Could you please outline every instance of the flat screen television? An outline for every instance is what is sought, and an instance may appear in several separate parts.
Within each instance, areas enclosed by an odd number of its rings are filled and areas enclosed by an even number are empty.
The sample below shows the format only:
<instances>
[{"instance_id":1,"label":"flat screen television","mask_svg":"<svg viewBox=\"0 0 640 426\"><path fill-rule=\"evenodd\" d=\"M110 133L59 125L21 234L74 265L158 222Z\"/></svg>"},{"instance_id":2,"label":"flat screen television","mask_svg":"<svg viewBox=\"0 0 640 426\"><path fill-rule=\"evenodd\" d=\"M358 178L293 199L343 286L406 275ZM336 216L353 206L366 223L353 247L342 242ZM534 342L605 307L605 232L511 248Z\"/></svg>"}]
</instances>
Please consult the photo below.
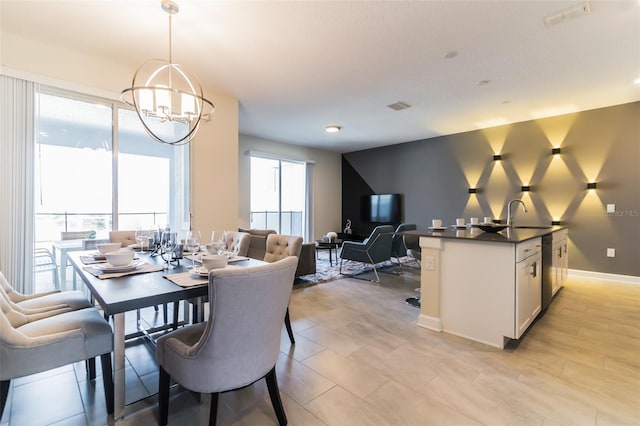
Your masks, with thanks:
<instances>
[{"instance_id":1,"label":"flat screen television","mask_svg":"<svg viewBox=\"0 0 640 426\"><path fill-rule=\"evenodd\" d=\"M375 194L363 196L361 202L361 219L363 222L376 223L401 223L401 194Z\"/></svg>"}]
</instances>

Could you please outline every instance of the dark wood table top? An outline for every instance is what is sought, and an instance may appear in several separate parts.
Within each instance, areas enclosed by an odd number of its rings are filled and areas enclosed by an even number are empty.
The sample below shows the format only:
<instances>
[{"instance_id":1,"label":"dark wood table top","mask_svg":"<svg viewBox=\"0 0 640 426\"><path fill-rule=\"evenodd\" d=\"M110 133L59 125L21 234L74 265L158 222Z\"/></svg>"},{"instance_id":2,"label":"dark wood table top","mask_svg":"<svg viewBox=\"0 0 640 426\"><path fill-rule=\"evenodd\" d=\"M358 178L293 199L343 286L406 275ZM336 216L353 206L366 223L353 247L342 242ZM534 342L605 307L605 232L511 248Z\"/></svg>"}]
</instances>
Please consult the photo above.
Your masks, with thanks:
<instances>
[{"instance_id":1,"label":"dark wood table top","mask_svg":"<svg viewBox=\"0 0 640 426\"><path fill-rule=\"evenodd\" d=\"M181 300L206 296L208 292L208 285L185 287L180 286L163 277L166 275L175 274L187 271L191 261L187 259L182 259L179 266L175 269L129 275L115 278L101 279L83 269L89 265L85 265L80 258L88 252L74 252L68 255L75 269L93 296L103 309L105 314L110 315ZM163 265L164 261L158 256L151 257L148 253L139 254L140 259L151 264ZM264 263L254 258L233 263L234 265L245 266L254 266Z\"/></svg>"}]
</instances>

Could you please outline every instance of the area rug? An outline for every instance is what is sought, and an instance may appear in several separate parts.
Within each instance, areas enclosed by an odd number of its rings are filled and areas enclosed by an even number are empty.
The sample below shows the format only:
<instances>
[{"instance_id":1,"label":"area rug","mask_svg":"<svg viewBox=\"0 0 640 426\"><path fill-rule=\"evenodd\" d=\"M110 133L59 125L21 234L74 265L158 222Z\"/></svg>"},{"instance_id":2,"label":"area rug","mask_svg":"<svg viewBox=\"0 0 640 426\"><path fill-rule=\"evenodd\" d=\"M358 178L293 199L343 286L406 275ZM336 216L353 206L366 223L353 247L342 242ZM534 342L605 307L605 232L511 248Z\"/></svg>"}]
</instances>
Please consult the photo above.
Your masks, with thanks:
<instances>
[{"instance_id":1,"label":"area rug","mask_svg":"<svg viewBox=\"0 0 640 426\"><path fill-rule=\"evenodd\" d=\"M312 274L298 277L294 284L294 288L301 288L320 283L327 282L344 277L348 275L357 275L360 277L361 273L363 278L368 278L371 274L371 279L375 279L373 268L369 265L359 262L347 260L343 260L342 267L342 275L340 272L340 259L333 259L333 265L330 264L327 252L323 250L317 253L316 268L316 274ZM386 262L376 265L377 269L393 267L395 265L390 262Z\"/></svg>"}]
</instances>

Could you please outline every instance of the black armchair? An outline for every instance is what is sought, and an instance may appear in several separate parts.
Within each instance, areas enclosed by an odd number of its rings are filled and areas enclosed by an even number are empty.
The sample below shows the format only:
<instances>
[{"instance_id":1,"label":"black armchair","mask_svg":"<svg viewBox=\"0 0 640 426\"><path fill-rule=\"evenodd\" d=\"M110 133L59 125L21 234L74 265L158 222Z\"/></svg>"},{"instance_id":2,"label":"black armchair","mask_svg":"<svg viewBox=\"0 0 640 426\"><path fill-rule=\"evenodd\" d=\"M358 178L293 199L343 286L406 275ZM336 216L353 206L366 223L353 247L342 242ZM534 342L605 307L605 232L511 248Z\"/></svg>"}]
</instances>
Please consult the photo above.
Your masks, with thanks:
<instances>
[{"instance_id":1,"label":"black armchair","mask_svg":"<svg viewBox=\"0 0 640 426\"><path fill-rule=\"evenodd\" d=\"M377 264L391 260L392 250L392 245L394 230L392 226L388 225L382 225L375 228L372 232L369 237L362 242L344 241L340 254L340 273L342 273L342 265L343 259L351 260L366 263L372 265L376 278L375 282L380 282L376 267Z\"/></svg>"}]
</instances>

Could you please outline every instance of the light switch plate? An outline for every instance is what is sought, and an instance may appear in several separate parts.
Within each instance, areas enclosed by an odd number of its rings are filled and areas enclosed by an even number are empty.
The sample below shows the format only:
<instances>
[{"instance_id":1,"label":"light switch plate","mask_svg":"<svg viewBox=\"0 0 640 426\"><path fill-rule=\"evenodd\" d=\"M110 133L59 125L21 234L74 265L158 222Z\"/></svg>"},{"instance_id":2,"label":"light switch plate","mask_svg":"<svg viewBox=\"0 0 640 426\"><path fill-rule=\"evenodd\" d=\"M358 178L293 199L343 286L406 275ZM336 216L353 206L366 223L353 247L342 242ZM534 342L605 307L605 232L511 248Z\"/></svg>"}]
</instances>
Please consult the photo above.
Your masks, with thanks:
<instances>
[{"instance_id":1,"label":"light switch plate","mask_svg":"<svg viewBox=\"0 0 640 426\"><path fill-rule=\"evenodd\" d=\"M434 257L428 256L424 258L425 269L428 270L434 270L434 261L435 261Z\"/></svg>"},{"instance_id":2,"label":"light switch plate","mask_svg":"<svg viewBox=\"0 0 640 426\"><path fill-rule=\"evenodd\" d=\"M615 257L615 249L613 248L607 248L607 257L613 257L611 258Z\"/></svg>"},{"instance_id":3,"label":"light switch plate","mask_svg":"<svg viewBox=\"0 0 640 426\"><path fill-rule=\"evenodd\" d=\"M615 213L615 204L607 204L607 213Z\"/></svg>"}]
</instances>

